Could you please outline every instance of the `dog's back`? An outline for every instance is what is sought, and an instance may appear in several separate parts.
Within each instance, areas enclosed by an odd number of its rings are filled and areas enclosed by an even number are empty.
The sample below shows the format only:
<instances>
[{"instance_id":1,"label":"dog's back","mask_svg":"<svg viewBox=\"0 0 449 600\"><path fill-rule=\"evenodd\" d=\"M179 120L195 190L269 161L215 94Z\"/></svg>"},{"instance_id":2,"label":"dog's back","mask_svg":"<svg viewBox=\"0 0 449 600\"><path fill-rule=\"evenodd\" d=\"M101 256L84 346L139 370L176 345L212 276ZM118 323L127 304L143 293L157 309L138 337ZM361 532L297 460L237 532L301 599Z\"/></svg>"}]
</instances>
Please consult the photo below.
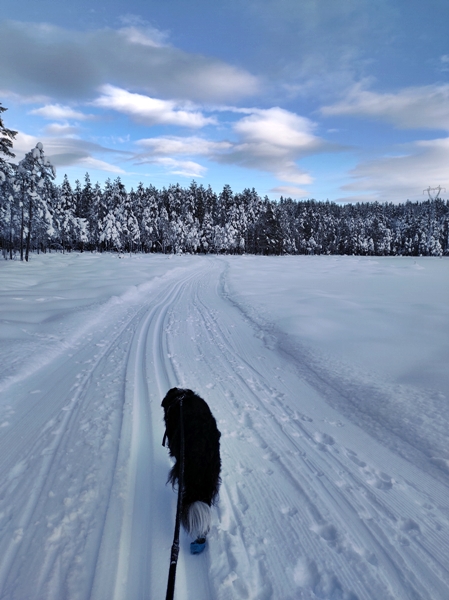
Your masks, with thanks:
<instances>
[{"instance_id":1,"label":"dog's back","mask_svg":"<svg viewBox=\"0 0 449 600\"><path fill-rule=\"evenodd\" d=\"M206 402L191 390L185 389L172 388L165 397L162 403L166 428L166 435L171 456L175 458L176 462L170 472L169 480L173 485L179 481L179 472L181 445L181 430L180 423L182 398L182 413L184 437L184 472L183 523L187 530L192 533L204 528L205 510L197 503L203 503L209 507L213 504L216 499L220 483L220 473L221 467L219 439L221 435L217 427L216 422ZM201 525L195 525L196 521L201 521Z\"/></svg>"}]
</instances>

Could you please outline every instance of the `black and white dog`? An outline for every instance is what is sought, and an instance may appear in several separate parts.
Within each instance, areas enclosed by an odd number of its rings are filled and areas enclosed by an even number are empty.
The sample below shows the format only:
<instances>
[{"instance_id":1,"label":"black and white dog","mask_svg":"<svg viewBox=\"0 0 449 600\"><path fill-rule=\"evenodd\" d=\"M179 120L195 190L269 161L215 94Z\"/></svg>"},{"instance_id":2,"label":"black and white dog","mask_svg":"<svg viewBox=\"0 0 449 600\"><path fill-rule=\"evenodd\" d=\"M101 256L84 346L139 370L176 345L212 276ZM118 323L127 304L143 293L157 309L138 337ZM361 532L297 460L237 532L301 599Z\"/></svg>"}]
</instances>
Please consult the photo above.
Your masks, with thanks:
<instances>
[{"instance_id":1,"label":"black and white dog","mask_svg":"<svg viewBox=\"0 0 449 600\"><path fill-rule=\"evenodd\" d=\"M163 444L168 440L169 453L176 461L169 474L168 481L174 486L179 480L181 445L181 429L180 418L182 418L184 437L184 488L181 513L181 521L186 531L196 540L191 545L191 553L199 553L204 549L206 536L209 531L211 519L210 508L216 500L219 491L221 466L220 451L220 434L213 416L206 402L191 390L187 389L171 388L162 402L166 429Z\"/></svg>"}]
</instances>

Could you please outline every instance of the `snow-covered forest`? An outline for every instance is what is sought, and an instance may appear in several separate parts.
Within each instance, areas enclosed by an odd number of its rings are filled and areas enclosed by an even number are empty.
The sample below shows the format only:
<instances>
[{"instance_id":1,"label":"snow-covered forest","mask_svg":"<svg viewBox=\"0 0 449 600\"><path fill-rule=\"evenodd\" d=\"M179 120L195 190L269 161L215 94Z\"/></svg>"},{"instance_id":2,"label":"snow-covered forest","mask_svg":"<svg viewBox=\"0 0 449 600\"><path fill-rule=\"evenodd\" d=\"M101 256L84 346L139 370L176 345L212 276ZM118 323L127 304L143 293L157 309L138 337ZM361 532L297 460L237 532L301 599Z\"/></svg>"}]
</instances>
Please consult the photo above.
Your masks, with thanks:
<instances>
[{"instance_id":1,"label":"snow-covered forest","mask_svg":"<svg viewBox=\"0 0 449 600\"><path fill-rule=\"evenodd\" d=\"M226 184L220 194L193 181L187 189L175 184L161 190L151 185L145 187L142 183L128 191L118 176L113 182L109 178L102 188L99 183L93 184L87 172L83 185L78 179L72 186L66 175L61 186L54 183L55 172L40 143L17 164L0 160L0 243L4 258L28 258L31 251L70 250L182 253L262 254L267 255L324 254L441 256L449 253L449 203L439 199L415 203L363 203L340 205L332 202L298 201L281 197L279 202L260 197L254 188L236 193ZM0 150L11 159L14 133L2 127L3 144Z\"/></svg>"}]
</instances>

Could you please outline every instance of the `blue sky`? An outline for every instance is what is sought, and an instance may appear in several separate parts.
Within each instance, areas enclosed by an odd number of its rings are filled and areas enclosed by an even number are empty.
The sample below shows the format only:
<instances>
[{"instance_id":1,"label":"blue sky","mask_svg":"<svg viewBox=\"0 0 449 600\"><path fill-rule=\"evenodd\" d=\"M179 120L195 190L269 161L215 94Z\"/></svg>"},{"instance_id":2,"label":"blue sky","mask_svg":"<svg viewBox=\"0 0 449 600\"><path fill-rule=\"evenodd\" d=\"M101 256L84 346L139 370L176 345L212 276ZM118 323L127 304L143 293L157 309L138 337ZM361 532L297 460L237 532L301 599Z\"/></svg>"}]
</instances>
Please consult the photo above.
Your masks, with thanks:
<instances>
[{"instance_id":1,"label":"blue sky","mask_svg":"<svg viewBox=\"0 0 449 600\"><path fill-rule=\"evenodd\" d=\"M399 202L424 199L423 190L429 187L449 188L449 1L445 0L226 0L214 4L208 0L153 0L56 2L48 0L2 0L0 27L0 101L9 110L3 115L6 126L19 131L14 148L18 160L39 140L57 168L59 182L66 172L71 182L89 172L93 181L120 176L129 189L140 181L160 187L175 183L188 186L193 179L218 191L227 183L237 192L248 186L273 199L285 196L342 202L366 201Z\"/></svg>"}]
</instances>

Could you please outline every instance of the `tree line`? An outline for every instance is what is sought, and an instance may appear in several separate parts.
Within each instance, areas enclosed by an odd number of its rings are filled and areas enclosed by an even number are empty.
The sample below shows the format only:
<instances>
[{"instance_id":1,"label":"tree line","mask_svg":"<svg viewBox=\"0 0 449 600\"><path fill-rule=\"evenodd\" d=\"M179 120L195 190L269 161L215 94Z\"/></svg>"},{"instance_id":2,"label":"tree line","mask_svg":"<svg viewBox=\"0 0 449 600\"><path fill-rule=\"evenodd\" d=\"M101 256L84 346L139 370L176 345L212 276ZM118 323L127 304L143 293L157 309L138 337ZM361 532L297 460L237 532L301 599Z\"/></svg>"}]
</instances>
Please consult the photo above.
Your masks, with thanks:
<instances>
[{"instance_id":1,"label":"tree line","mask_svg":"<svg viewBox=\"0 0 449 600\"><path fill-rule=\"evenodd\" d=\"M140 183L128 192L120 178L106 181L103 187L98 183L93 184L87 172L82 185L78 179L72 187L66 175L60 185L54 184L55 170L45 155L42 144L37 144L17 165L2 158L2 153L10 160L14 156L11 150L15 133L2 125L1 114L5 109L0 105L0 248L4 258L28 260L30 252L68 251L191 253L263 254L268 255L320 254L440 256L449 254L449 202L439 199L399 204L374 202L340 205L332 202L304 201L282 198L278 202L260 197L253 188L236 193L226 184L220 194L193 181L188 188L172 185L160 189Z\"/></svg>"}]
</instances>

